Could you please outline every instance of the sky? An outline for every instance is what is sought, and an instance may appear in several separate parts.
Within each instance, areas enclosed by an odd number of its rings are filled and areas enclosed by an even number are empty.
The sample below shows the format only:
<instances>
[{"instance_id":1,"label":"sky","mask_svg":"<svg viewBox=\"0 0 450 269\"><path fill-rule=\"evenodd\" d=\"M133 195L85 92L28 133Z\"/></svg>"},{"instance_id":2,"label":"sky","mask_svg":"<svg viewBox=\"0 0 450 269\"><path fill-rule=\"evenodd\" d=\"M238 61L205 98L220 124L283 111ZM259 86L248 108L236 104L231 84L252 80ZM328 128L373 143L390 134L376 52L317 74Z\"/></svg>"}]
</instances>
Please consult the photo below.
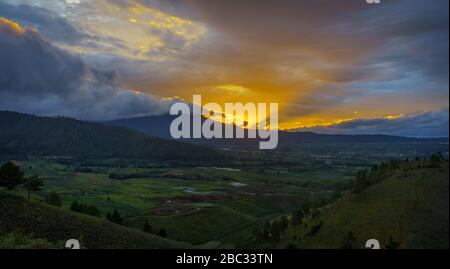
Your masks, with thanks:
<instances>
[{"instance_id":1,"label":"sky","mask_svg":"<svg viewBox=\"0 0 450 269\"><path fill-rule=\"evenodd\" d=\"M62 115L88 120L102 120L168 113L171 104L180 100L191 101L193 94L202 94L204 102L255 102L279 103L280 128L321 132L350 134L379 133L425 137L448 136L449 78L448 0L382 0L380 4L367 4L365 0L246 0L53 0L0 0L0 110L11 110L41 115Z\"/></svg>"}]
</instances>

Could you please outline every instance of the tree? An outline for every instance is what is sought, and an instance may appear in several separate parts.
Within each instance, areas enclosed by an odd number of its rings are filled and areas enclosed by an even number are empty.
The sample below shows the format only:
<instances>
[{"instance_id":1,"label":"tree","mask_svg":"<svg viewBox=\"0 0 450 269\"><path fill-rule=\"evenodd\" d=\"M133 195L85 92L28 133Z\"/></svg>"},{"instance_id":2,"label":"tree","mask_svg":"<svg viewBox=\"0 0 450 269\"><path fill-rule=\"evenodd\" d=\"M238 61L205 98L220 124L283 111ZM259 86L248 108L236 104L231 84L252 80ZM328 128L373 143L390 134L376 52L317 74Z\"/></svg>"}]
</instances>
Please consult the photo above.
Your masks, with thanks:
<instances>
[{"instance_id":1,"label":"tree","mask_svg":"<svg viewBox=\"0 0 450 269\"><path fill-rule=\"evenodd\" d=\"M99 217L101 216L101 212L100 211L97 207L92 205L89 205L85 207L84 212L81 212L95 217Z\"/></svg>"},{"instance_id":2,"label":"tree","mask_svg":"<svg viewBox=\"0 0 450 269\"><path fill-rule=\"evenodd\" d=\"M263 234L263 238L267 240L269 240L271 236L271 224L270 222L266 222L264 227Z\"/></svg>"},{"instance_id":3,"label":"tree","mask_svg":"<svg viewBox=\"0 0 450 269\"><path fill-rule=\"evenodd\" d=\"M289 243L285 248L285 249L298 250L299 249L298 246L292 243Z\"/></svg>"},{"instance_id":4,"label":"tree","mask_svg":"<svg viewBox=\"0 0 450 269\"><path fill-rule=\"evenodd\" d=\"M92 205L88 205L81 203L76 202L78 201L73 201L71 205L70 210L76 212L93 216L98 217L102 216L100 210L96 207Z\"/></svg>"},{"instance_id":5,"label":"tree","mask_svg":"<svg viewBox=\"0 0 450 269\"><path fill-rule=\"evenodd\" d=\"M81 206L77 201L73 201L70 207L71 212L72 211L79 212L83 211L81 210Z\"/></svg>"},{"instance_id":6,"label":"tree","mask_svg":"<svg viewBox=\"0 0 450 269\"><path fill-rule=\"evenodd\" d=\"M279 242L281 238L282 230L281 223L278 221L273 221L271 225L271 229L270 232L271 234L270 241L273 243Z\"/></svg>"},{"instance_id":7,"label":"tree","mask_svg":"<svg viewBox=\"0 0 450 269\"><path fill-rule=\"evenodd\" d=\"M351 231L344 237L343 242L341 248L344 249L358 249L357 243L357 239L354 235L352 231Z\"/></svg>"},{"instance_id":8,"label":"tree","mask_svg":"<svg viewBox=\"0 0 450 269\"><path fill-rule=\"evenodd\" d=\"M109 221L113 220L112 219L112 215L111 212L108 212L105 216L105 218Z\"/></svg>"},{"instance_id":9,"label":"tree","mask_svg":"<svg viewBox=\"0 0 450 269\"><path fill-rule=\"evenodd\" d=\"M392 234L389 239L389 241L387 245L386 244L386 249L397 249L399 247L399 243L395 241L394 240L392 236Z\"/></svg>"},{"instance_id":10,"label":"tree","mask_svg":"<svg viewBox=\"0 0 450 269\"><path fill-rule=\"evenodd\" d=\"M153 233L153 227L149 224L148 220L145 220L143 227L143 231L147 233L151 233L149 234Z\"/></svg>"},{"instance_id":11,"label":"tree","mask_svg":"<svg viewBox=\"0 0 450 269\"><path fill-rule=\"evenodd\" d=\"M339 190L335 190L332 194L329 201L331 203L337 200L342 196L342 192Z\"/></svg>"},{"instance_id":12,"label":"tree","mask_svg":"<svg viewBox=\"0 0 450 269\"><path fill-rule=\"evenodd\" d=\"M163 228L162 228L159 233L160 236L164 238L168 237L167 236L167 231Z\"/></svg>"},{"instance_id":13,"label":"tree","mask_svg":"<svg viewBox=\"0 0 450 269\"><path fill-rule=\"evenodd\" d=\"M437 153L439 154L432 154L430 159L432 167L440 167L441 163L441 162L443 159L443 157L441 153Z\"/></svg>"},{"instance_id":14,"label":"tree","mask_svg":"<svg viewBox=\"0 0 450 269\"><path fill-rule=\"evenodd\" d=\"M311 212L312 212L311 214L312 218L316 218L316 217L320 216L320 212L317 208L313 208Z\"/></svg>"},{"instance_id":15,"label":"tree","mask_svg":"<svg viewBox=\"0 0 450 269\"><path fill-rule=\"evenodd\" d=\"M377 172L379 168L380 167L376 164L374 164L371 169L371 174L373 174Z\"/></svg>"},{"instance_id":16,"label":"tree","mask_svg":"<svg viewBox=\"0 0 450 269\"><path fill-rule=\"evenodd\" d=\"M113 213L109 212L106 214L106 218L110 221L117 224L122 225L123 223L123 218L122 218L117 210L114 210Z\"/></svg>"},{"instance_id":17,"label":"tree","mask_svg":"<svg viewBox=\"0 0 450 269\"><path fill-rule=\"evenodd\" d=\"M52 191L47 195L46 200L47 203L54 206L61 207L61 201L60 197L56 192Z\"/></svg>"},{"instance_id":18,"label":"tree","mask_svg":"<svg viewBox=\"0 0 450 269\"><path fill-rule=\"evenodd\" d=\"M123 223L123 219L117 210L114 210L113 215L112 213L112 218L113 222L118 223L116 224L122 225Z\"/></svg>"},{"instance_id":19,"label":"tree","mask_svg":"<svg viewBox=\"0 0 450 269\"><path fill-rule=\"evenodd\" d=\"M362 171L358 171L356 175L356 180L355 185L353 189L353 193L359 193L365 189L369 186L370 186L370 182L368 178L368 171L366 170L360 170ZM382 170L384 166L382 164Z\"/></svg>"},{"instance_id":20,"label":"tree","mask_svg":"<svg viewBox=\"0 0 450 269\"><path fill-rule=\"evenodd\" d=\"M308 233L307 232L307 236L312 237L314 236L319 232L323 225L323 223L321 220L319 223L311 227Z\"/></svg>"},{"instance_id":21,"label":"tree","mask_svg":"<svg viewBox=\"0 0 450 269\"><path fill-rule=\"evenodd\" d=\"M310 206L308 202L304 202L306 203L303 203L302 208L303 214L306 216L310 214L310 210L311 210Z\"/></svg>"},{"instance_id":22,"label":"tree","mask_svg":"<svg viewBox=\"0 0 450 269\"><path fill-rule=\"evenodd\" d=\"M304 213L302 209L298 209L294 211L292 218L292 224L294 225L298 225L302 224L304 216Z\"/></svg>"},{"instance_id":23,"label":"tree","mask_svg":"<svg viewBox=\"0 0 450 269\"><path fill-rule=\"evenodd\" d=\"M400 167L400 161L398 160L391 160L390 163L391 169L394 170L398 170Z\"/></svg>"},{"instance_id":24,"label":"tree","mask_svg":"<svg viewBox=\"0 0 450 269\"><path fill-rule=\"evenodd\" d=\"M10 161L6 163L0 167L0 187L3 187L8 190L14 190L18 185L22 184L24 180L23 176L23 172L21 171L20 166L17 165Z\"/></svg>"},{"instance_id":25,"label":"tree","mask_svg":"<svg viewBox=\"0 0 450 269\"><path fill-rule=\"evenodd\" d=\"M285 216L283 216L280 220L280 227L282 234L284 234L289 225L289 222L287 217Z\"/></svg>"},{"instance_id":26,"label":"tree","mask_svg":"<svg viewBox=\"0 0 450 269\"><path fill-rule=\"evenodd\" d=\"M39 191L43 185L44 184L44 180L35 175L31 177L24 183L23 188L28 191L28 200L30 200L30 196L31 192Z\"/></svg>"}]
</instances>

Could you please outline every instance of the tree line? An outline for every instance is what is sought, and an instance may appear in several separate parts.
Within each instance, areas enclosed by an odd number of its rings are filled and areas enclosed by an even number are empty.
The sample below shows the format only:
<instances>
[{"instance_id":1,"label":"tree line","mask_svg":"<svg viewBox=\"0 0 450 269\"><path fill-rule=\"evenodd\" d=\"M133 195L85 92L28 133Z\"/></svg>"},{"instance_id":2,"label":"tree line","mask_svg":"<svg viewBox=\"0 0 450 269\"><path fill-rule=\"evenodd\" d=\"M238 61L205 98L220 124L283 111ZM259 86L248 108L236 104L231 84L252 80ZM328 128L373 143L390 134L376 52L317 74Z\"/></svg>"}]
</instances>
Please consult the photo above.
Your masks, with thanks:
<instances>
[{"instance_id":1,"label":"tree line","mask_svg":"<svg viewBox=\"0 0 450 269\"><path fill-rule=\"evenodd\" d=\"M359 193L371 186L382 181L392 175L392 172L398 170L402 168L402 164L409 164L413 162L419 163L421 162L428 163L428 166L432 168L440 168L443 162L447 161L441 152L437 153L433 154L427 159L422 160L418 157L415 157L414 161L407 159L403 161L399 160L391 160L391 161L373 165L370 169L366 169L358 171L355 176L355 179L350 183L351 187L352 193Z\"/></svg>"},{"instance_id":2,"label":"tree line","mask_svg":"<svg viewBox=\"0 0 450 269\"><path fill-rule=\"evenodd\" d=\"M10 161L0 166L0 187L2 187L6 190L11 191L16 190L19 186L26 190L28 195L27 195L30 200L31 193L37 191L41 190L44 184L44 180L38 176L34 175L29 177L25 177L23 172L20 167L20 166L11 161Z\"/></svg>"}]
</instances>

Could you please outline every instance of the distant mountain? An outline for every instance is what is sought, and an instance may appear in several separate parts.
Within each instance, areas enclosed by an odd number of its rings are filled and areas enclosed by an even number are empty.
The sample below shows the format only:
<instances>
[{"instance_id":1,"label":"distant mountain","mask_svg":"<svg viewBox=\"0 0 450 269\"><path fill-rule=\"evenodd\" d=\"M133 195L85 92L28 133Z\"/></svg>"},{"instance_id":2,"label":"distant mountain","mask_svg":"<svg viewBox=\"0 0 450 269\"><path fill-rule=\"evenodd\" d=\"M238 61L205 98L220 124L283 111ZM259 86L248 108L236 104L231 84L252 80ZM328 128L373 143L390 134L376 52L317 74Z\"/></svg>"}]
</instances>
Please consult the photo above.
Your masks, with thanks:
<instances>
[{"instance_id":1,"label":"distant mountain","mask_svg":"<svg viewBox=\"0 0 450 269\"><path fill-rule=\"evenodd\" d=\"M61 117L41 117L13 112L0 112L0 155L23 155L56 156L118 158L142 158L154 160L181 160L208 161L219 160L222 156L214 150L203 147L182 142L151 137L130 129L97 123L87 122Z\"/></svg>"},{"instance_id":2,"label":"distant mountain","mask_svg":"<svg viewBox=\"0 0 450 269\"><path fill-rule=\"evenodd\" d=\"M286 132L282 131L280 135L280 139L282 140L284 145L292 143L367 143L390 142L448 142L448 138L421 138L407 137L387 135L351 135L329 134L319 134L311 132Z\"/></svg>"},{"instance_id":3,"label":"distant mountain","mask_svg":"<svg viewBox=\"0 0 450 269\"><path fill-rule=\"evenodd\" d=\"M151 136L167 139L173 139L170 133L170 127L173 120L178 116L164 115L158 116L151 116L132 118L115 120L102 123L109 125L124 127L138 131ZM239 147L256 148L259 141L255 139L205 139L182 139L178 140L181 141L193 144L217 147ZM223 135L225 128L225 124L222 124ZM208 119L202 117L202 122Z\"/></svg>"},{"instance_id":4,"label":"distant mountain","mask_svg":"<svg viewBox=\"0 0 450 269\"><path fill-rule=\"evenodd\" d=\"M448 142L448 138L415 138L386 135L345 135L319 134L311 132L299 132L279 131L279 146L289 146L293 144L314 143L367 143L390 142ZM139 131L148 135L169 139L171 139L170 132L170 127L171 123L177 116L162 115L160 116L152 116L115 120L104 123L106 124L124 127ZM186 142L224 147L240 147L244 146L249 147L257 147L258 140L254 139L213 139L209 140L205 139L185 139Z\"/></svg>"},{"instance_id":5,"label":"distant mountain","mask_svg":"<svg viewBox=\"0 0 450 269\"><path fill-rule=\"evenodd\" d=\"M170 126L173 120L177 118L176 116L172 116L167 114L168 115L153 116L137 117L135 118L121 119L104 122L106 124L115 126L124 127L131 129L136 130L145 134L160 138L171 139L170 130Z\"/></svg>"}]
</instances>

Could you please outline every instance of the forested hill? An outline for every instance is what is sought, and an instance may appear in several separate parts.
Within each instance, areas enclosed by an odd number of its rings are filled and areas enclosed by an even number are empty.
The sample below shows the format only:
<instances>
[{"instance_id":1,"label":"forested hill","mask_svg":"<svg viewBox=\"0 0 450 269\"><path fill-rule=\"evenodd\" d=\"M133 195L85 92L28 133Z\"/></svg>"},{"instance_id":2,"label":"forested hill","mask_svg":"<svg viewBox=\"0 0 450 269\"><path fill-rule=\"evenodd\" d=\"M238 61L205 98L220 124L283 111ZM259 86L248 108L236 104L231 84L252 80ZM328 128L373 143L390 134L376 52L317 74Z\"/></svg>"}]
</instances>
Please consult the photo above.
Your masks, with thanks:
<instances>
[{"instance_id":1,"label":"forested hill","mask_svg":"<svg viewBox=\"0 0 450 269\"><path fill-rule=\"evenodd\" d=\"M151 137L130 129L82 121L61 117L41 117L13 112L0 112L0 155L23 155L80 157L123 158L141 158L159 160L186 160L211 161L218 160L222 157L218 152L204 147Z\"/></svg>"}]
</instances>

